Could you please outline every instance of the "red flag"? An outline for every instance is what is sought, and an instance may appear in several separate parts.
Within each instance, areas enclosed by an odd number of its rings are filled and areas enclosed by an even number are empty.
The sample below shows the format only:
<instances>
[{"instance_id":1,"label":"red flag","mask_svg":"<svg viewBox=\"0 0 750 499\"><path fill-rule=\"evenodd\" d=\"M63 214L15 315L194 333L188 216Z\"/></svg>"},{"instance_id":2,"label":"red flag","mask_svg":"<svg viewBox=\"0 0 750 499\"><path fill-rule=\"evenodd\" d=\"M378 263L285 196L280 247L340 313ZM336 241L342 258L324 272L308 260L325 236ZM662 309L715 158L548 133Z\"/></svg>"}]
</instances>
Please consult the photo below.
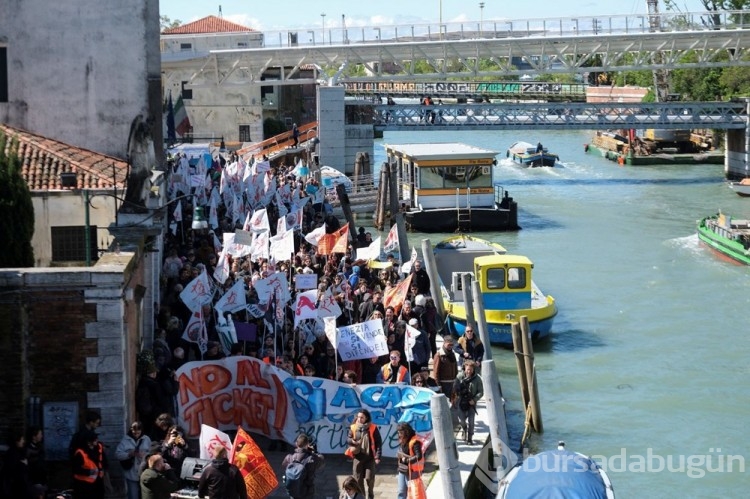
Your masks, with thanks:
<instances>
[{"instance_id":1,"label":"red flag","mask_svg":"<svg viewBox=\"0 0 750 499\"><path fill-rule=\"evenodd\" d=\"M401 307L408 294L410 282L411 282L413 274L409 274L401 283L387 291L384 297L383 303L385 308L393 305L396 316L400 311Z\"/></svg>"},{"instance_id":2,"label":"red flag","mask_svg":"<svg viewBox=\"0 0 750 499\"><path fill-rule=\"evenodd\" d=\"M278 480L274 471L261 450L247 432L238 426L238 431L234 441L232 453L232 463L238 467L244 479L248 497L261 499L267 497L278 485Z\"/></svg>"}]
</instances>

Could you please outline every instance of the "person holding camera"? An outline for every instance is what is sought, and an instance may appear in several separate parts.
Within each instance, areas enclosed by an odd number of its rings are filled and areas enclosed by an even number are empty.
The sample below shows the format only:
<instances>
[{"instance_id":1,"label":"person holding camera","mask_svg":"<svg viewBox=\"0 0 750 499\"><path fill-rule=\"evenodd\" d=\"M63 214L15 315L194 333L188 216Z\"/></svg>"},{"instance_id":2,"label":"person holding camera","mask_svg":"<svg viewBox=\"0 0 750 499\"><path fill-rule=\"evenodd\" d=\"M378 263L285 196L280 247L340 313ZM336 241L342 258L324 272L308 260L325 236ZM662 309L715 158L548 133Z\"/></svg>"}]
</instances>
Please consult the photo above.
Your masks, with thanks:
<instances>
[{"instance_id":1,"label":"person holding camera","mask_svg":"<svg viewBox=\"0 0 750 499\"><path fill-rule=\"evenodd\" d=\"M166 437L162 443L161 452L168 464L173 468L178 470L181 469L183 462L188 455L188 445L185 439L183 430L178 426L173 425L168 431Z\"/></svg>"},{"instance_id":2,"label":"person holding camera","mask_svg":"<svg viewBox=\"0 0 750 499\"><path fill-rule=\"evenodd\" d=\"M459 373L455 381L453 392L455 396L455 402L458 406L458 415L463 435L468 445L473 445L472 439L475 425L476 405L479 400L483 397L483 383L481 377L475 373L476 369L476 363L471 360L465 360L463 368L463 372Z\"/></svg>"}]
</instances>

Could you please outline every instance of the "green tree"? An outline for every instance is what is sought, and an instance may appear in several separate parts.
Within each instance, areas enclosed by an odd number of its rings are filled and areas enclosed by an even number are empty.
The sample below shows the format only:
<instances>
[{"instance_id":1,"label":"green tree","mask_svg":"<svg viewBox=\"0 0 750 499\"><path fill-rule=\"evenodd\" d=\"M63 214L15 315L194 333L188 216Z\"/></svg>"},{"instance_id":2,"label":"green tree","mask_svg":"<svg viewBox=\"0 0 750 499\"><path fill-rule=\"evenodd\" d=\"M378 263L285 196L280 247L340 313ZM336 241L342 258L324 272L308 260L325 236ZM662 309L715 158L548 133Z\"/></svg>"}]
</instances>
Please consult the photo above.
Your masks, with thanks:
<instances>
[{"instance_id":1,"label":"green tree","mask_svg":"<svg viewBox=\"0 0 750 499\"><path fill-rule=\"evenodd\" d=\"M19 267L34 267L34 255L31 241L34 231L34 211L30 192L26 183L21 174L21 162L18 156L19 143L17 139L12 139L0 130L0 220L4 221L0 227L0 240L4 240L4 247L0 254L0 268Z\"/></svg>"},{"instance_id":2,"label":"green tree","mask_svg":"<svg viewBox=\"0 0 750 499\"><path fill-rule=\"evenodd\" d=\"M160 15L160 26L162 31L180 26L182 23L182 21L177 19L173 21L166 15Z\"/></svg>"}]
</instances>

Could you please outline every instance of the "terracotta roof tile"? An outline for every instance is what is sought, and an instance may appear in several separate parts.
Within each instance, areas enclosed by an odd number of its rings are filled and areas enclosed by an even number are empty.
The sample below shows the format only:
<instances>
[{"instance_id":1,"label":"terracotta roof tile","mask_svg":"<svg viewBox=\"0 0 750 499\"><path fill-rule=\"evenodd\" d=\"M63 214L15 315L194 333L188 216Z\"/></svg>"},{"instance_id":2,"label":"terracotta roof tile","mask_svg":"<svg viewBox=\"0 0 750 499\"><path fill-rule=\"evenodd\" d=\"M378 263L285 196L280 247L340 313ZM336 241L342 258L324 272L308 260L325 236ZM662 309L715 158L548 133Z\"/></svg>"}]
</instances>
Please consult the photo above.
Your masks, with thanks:
<instances>
[{"instance_id":1,"label":"terracotta roof tile","mask_svg":"<svg viewBox=\"0 0 750 499\"><path fill-rule=\"evenodd\" d=\"M111 189L116 185L120 190L125 188L128 169L127 162L116 158L73 146L0 123L0 131L12 139L20 141L18 154L22 164L22 175L31 191L62 190L74 189L61 186L60 173L73 172L77 174L77 189ZM6 141L6 152L11 142Z\"/></svg>"},{"instance_id":2,"label":"terracotta roof tile","mask_svg":"<svg viewBox=\"0 0 750 499\"><path fill-rule=\"evenodd\" d=\"M251 32L255 30L236 23L231 22L221 18L212 15L177 27L166 29L162 32L162 35L178 35L193 34L216 33Z\"/></svg>"}]
</instances>

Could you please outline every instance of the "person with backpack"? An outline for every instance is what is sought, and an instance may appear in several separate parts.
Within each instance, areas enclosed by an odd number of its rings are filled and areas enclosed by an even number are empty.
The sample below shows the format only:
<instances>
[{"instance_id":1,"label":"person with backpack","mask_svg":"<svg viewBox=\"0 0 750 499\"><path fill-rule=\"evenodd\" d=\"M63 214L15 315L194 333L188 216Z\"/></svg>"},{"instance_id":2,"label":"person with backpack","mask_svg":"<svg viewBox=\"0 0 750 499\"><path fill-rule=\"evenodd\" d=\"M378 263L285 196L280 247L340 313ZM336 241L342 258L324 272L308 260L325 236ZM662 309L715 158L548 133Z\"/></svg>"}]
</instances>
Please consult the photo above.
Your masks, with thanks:
<instances>
[{"instance_id":1,"label":"person with backpack","mask_svg":"<svg viewBox=\"0 0 750 499\"><path fill-rule=\"evenodd\" d=\"M360 409L348 433L346 456L353 458L353 475L357 481L360 488L363 492L367 483L368 499L374 499L374 489L376 466L380 464L382 448L382 438L378 428L372 421L370 412L366 409Z\"/></svg>"},{"instance_id":2,"label":"person with backpack","mask_svg":"<svg viewBox=\"0 0 750 499\"><path fill-rule=\"evenodd\" d=\"M483 383L481 377L475 373L476 369L476 363L471 360L465 360L463 368L463 372L459 373L455 382L454 391L458 408L458 417L462 430L464 436L468 445L473 445L473 436L477 402L483 397Z\"/></svg>"},{"instance_id":3,"label":"person with backpack","mask_svg":"<svg viewBox=\"0 0 750 499\"><path fill-rule=\"evenodd\" d=\"M220 446L217 449L215 455L210 464L204 467L199 480L198 491L200 497L207 497L210 499L247 499L247 489L242 475L238 467L228 461L226 448Z\"/></svg>"},{"instance_id":4,"label":"person with backpack","mask_svg":"<svg viewBox=\"0 0 750 499\"><path fill-rule=\"evenodd\" d=\"M293 453L287 455L282 462L282 468L284 471L284 483L288 493L292 499L313 499L315 495L315 476L317 472L323 468L325 463L324 456L316 451L315 447L311 443L309 436L305 434L300 434L295 441L296 447Z\"/></svg>"}]
</instances>

